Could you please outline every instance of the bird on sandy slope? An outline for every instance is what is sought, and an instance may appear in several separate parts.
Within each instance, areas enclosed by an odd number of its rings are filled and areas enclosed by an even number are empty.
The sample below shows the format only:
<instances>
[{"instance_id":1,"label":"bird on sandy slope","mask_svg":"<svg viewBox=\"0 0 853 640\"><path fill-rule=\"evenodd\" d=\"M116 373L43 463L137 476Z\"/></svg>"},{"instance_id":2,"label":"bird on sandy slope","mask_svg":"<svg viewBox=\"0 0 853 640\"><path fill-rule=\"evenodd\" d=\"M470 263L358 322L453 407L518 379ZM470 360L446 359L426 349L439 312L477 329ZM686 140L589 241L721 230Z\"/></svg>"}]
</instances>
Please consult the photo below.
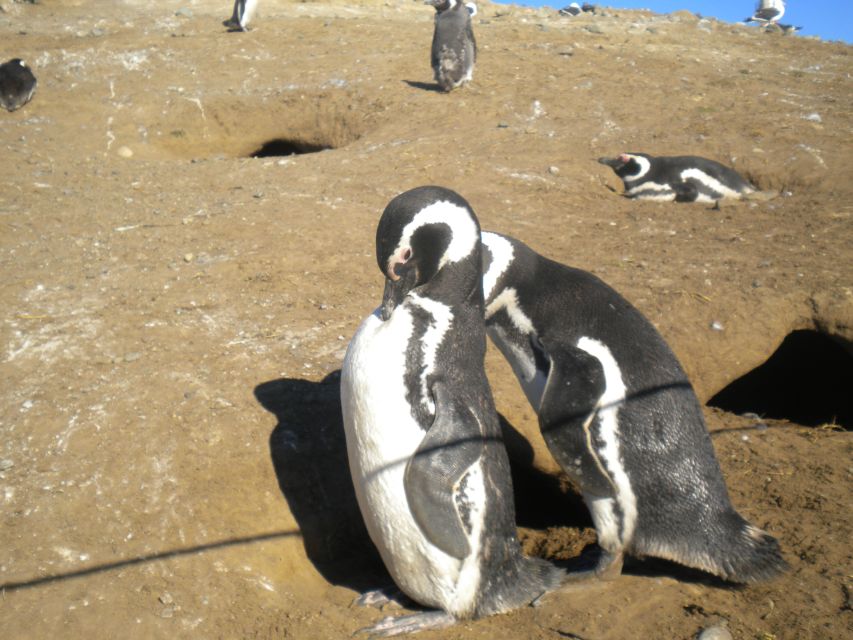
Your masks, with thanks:
<instances>
[{"instance_id":1,"label":"bird on sandy slope","mask_svg":"<svg viewBox=\"0 0 853 640\"><path fill-rule=\"evenodd\" d=\"M744 22L756 22L765 24L778 22L783 16L785 12L784 0L759 0L756 6L756 10L752 16L745 19Z\"/></svg>"},{"instance_id":2,"label":"bird on sandy slope","mask_svg":"<svg viewBox=\"0 0 853 640\"><path fill-rule=\"evenodd\" d=\"M0 106L11 112L21 108L30 101L37 85L37 81L31 70L24 61L18 58L14 58L0 65Z\"/></svg>"}]
</instances>

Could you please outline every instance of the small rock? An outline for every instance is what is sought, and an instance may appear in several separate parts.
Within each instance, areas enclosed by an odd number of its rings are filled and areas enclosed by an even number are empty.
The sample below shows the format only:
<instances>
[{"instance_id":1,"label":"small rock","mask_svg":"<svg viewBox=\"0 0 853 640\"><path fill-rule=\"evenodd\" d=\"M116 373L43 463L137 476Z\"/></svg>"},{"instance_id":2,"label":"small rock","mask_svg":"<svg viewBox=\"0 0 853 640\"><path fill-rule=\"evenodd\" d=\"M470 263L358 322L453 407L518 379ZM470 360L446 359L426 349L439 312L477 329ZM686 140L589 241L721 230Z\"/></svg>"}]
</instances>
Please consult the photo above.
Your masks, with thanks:
<instances>
[{"instance_id":1,"label":"small rock","mask_svg":"<svg viewBox=\"0 0 853 640\"><path fill-rule=\"evenodd\" d=\"M715 320L710 323L710 328L715 331L723 331L724 329L724 325L720 322L716 320Z\"/></svg>"},{"instance_id":2,"label":"small rock","mask_svg":"<svg viewBox=\"0 0 853 640\"><path fill-rule=\"evenodd\" d=\"M185 262L189 263L193 261L194 257L194 254L190 253L186 253L183 258Z\"/></svg>"},{"instance_id":3,"label":"small rock","mask_svg":"<svg viewBox=\"0 0 853 640\"><path fill-rule=\"evenodd\" d=\"M555 166L551 165L553 166L549 166L548 171L551 175L559 175L560 171L559 167Z\"/></svg>"},{"instance_id":4,"label":"small rock","mask_svg":"<svg viewBox=\"0 0 853 640\"><path fill-rule=\"evenodd\" d=\"M170 593L165 592L159 596L158 599L162 604L167 605L173 604L174 600Z\"/></svg>"},{"instance_id":5,"label":"small rock","mask_svg":"<svg viewBox=\"0 0 853 640\"><path fill-rule=\"evenodd\" d=\"M141 358L141 353L137 352L133 352L126 354L124 357L124 361L127 362L133 362Z\"/></svg>"},{"instance_id":6,"label":"small rock","mask_svg":"<svg viewBox=\"0 0 853 640\"><path fill-rule=\"evenodd\" d=\"M176 16L180 16L190 18L194 15L191 9L184 7L178 9L175 13Z\"/></svg>"},{"instance_id":7,"label":"small rock","mask_svg":"<svg viewBox=\"0 0 853 640\"><path fill-rule=\"evenodd\" d=\"M726 627L721 625L715 625L702 630L697 636L697 640L733 640L733 637Z\"/></svg>"},{"instance_id":8,"label":"small rock","mask_svg":"<svg viewBox=\"0 0 853 640\"><path fill-rule=\"evenodd\" d=\"M3 459L5 460L0 460L0 472L5 471L13 467L14 466L14 462L12 460L8 459Z\"/></svg>"},{"instance_id":9,"label":"small rock","mask_svg":"<svg viewBox=\"0 0 853 640\"><path fill-rule=\"evenodd\" d=\"M605 34L605 29L601 26L597 24L589 24L584 27L585 30L591 33L598 34Z\"/></svg>"},{"instance_id":10,"label":"small rock","mask_svg":"<svg viewBox=\"0 0 853 640\"><path fill-rule=\"evenodd\" d=\"M133 152L128 146L122 146L117 149L117 153L120 157L125 158L129 158L133 156Z\"/></svg>"},{"instance_id":11,"label":"small rock","mask_svg":"<svg viewBox=\"0 0 853 640\"><path fill-rule=\"evenodd\" d=\"M803 116L803 119L811 122L820 123L822 122L822 118L819 114L815 112L816 113L811 113L807 115Z\"/></svg>"}]
</instances>

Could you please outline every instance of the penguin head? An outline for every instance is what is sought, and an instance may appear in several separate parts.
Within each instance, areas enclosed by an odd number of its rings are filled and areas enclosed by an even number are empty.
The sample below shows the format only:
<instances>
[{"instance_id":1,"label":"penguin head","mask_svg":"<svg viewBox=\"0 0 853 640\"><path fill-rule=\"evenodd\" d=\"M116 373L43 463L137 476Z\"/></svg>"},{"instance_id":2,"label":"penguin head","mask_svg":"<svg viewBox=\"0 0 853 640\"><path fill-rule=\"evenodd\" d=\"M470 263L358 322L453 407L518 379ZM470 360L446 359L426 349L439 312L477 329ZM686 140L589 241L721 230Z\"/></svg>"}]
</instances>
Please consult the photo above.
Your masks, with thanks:
<instances>
[{"instance_id":1,"label":"penguin head","mask_svg":"<svg viewBox=\"0 0 853 640\"><path fill-rule=\"evenodd\" d=\"M423 186L405 192L393 198L386 207L378 224L376 238L376 253L378 266L386 278L382 309L382 319L387 319L395 307L414 289L425 288L436 283L468 293L470 286L480 281L480 230L478 221L467 201L454 191L439 186ZM464 263L468 268L458 268Z\"/></svg>"},{"instance_id":2,"label":"penguin head","mask_svg":"<svg viewBox=\"0 0 853 640\"><path fill-rule=\"evenodd\" d=\"M618 176L624 181L628 182L636 180L644 176L650 169L652 157L646 154L640 153L623 153L614 158L603 157L598 159L599 163L604 164L611 167Z\"/></svg>"},{"instance_id":3,"label":"penguin head","mask_svg":"<svg viewBox=\"0 0 853 640\"><path fill-rule=\"evenodd\" d=\"M424 0L424 4L433 6L438 14L454 9L459 10L463 8L468 12L471 17L475 16L477 12L477 8L475 2L468 2L464 4L459 0Z\"/></svg>"}]
</instances>

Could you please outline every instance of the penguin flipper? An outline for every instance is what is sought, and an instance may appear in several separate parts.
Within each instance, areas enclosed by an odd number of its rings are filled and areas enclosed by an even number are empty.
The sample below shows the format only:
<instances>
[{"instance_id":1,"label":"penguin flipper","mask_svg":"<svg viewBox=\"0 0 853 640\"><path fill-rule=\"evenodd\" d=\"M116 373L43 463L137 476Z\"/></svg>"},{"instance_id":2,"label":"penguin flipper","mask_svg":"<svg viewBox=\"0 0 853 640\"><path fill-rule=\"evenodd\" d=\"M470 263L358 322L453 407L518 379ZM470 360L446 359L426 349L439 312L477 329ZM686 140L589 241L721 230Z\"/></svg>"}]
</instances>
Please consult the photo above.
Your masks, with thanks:
<instances>
[{"instance_id":1,"label":"penguin flipper","mask_svg":"<svg viewBox=\"0 0 853 640\"><path fill-rule=\"evenodd\" d=\"M551 345L543 343L543 347L550 358L551 366L543 393L539 411L540 430L549 448L567 472L577 458L584 460L583 491L599 495L608 495L612 493L613 481L601 464L590 442L595 435L597 405L606 389L606 379L603 365L595 356L577 347L570 345ZM586 472L594 469L594 473Z\"/></svg>"},{"instance_id":2,"label":"penguin flipper","mask_svg":"<svg viewBox=\"0 0 853 640\"><path fill-rule=\"evenodd\" d=\"M452 400L442 384L437 382L433 387L435 406L435 419L414 455L407 464L404 481L406 495L413 517L430 542L450 556L460 559L467 557L471 551L463 521L455 503L457 485L467 471L480 457L483 451L483 442L477 418L471 411Z\"/></svg>"}]
</instances>

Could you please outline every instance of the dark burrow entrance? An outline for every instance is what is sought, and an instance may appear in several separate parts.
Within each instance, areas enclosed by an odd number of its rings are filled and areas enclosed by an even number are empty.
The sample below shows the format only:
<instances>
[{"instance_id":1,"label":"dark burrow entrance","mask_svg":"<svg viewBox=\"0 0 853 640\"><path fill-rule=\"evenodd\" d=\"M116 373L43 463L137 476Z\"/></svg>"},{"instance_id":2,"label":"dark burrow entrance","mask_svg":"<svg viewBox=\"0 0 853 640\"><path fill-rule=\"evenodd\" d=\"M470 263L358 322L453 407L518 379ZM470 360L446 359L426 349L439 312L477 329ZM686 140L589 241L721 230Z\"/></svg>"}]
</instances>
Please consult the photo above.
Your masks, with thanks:
<instances>
[{"instance_id":1,"label":"dark burrow entrance","mask_svg":"<svg viewBox=\"0 0 853 640\"><path fill-rule=\"evenodd\" d=\"M813 330L798 330L789 334L776 351L765 363L730 384L708 401L708 405L739 414L751 412L767 418L782 419L808 426L835 424L849 430L853 427L853 352L839 340Z\"/></svg>"},{"instance_id":2,"label":"dark burrow entrance","mask_svg":"<svg viewBox=\"0 0 853 640\"><path fill-rule=\"evenodd\" d=\"M333 148L331 145L314 143L296 139L281 138L277 138L268 141L255 151L248 155L249 157L258 158L262 158L288 156L314 153Z\"/></svg>"}]
</instances>

